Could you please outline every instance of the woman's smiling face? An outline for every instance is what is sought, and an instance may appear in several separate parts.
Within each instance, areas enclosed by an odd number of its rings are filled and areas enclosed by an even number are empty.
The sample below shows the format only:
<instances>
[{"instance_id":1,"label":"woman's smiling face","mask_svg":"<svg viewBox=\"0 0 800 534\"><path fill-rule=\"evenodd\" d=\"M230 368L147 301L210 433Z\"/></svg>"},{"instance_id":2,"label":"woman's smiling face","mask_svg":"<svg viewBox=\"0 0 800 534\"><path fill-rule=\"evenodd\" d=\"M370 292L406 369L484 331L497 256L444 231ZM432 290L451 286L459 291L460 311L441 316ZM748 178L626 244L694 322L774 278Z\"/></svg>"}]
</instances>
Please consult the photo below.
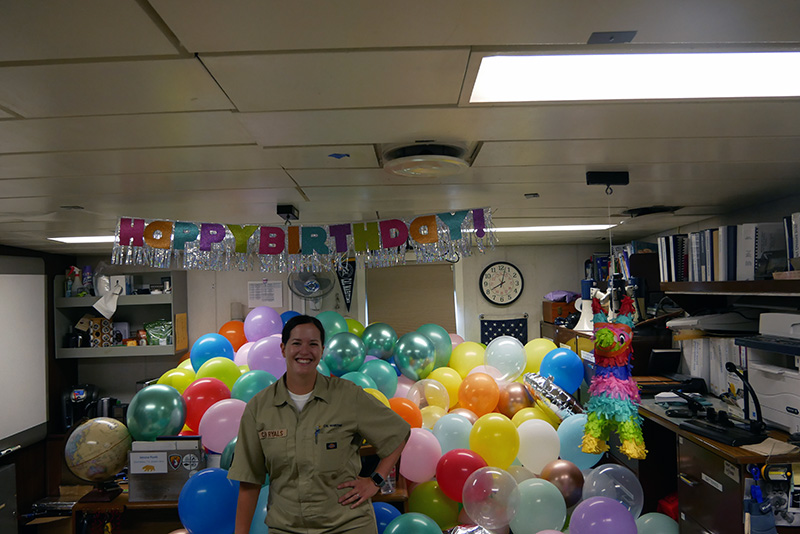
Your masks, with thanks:
<instances>
[{"instance_id":1,"label":"woman's smiling face","mask_svg":"<svg viewBox=\"0 0 800 534\"><path fill-rule=\"evenodd\" d=\"M323 345L321 339L321 333L313 323L304 323L293 328L286 343L281 345L283 355L286 360L287 374L295 376L301 376L317 372L316 368L320 361L323 351Z\"/></svg>"}]
</instances>

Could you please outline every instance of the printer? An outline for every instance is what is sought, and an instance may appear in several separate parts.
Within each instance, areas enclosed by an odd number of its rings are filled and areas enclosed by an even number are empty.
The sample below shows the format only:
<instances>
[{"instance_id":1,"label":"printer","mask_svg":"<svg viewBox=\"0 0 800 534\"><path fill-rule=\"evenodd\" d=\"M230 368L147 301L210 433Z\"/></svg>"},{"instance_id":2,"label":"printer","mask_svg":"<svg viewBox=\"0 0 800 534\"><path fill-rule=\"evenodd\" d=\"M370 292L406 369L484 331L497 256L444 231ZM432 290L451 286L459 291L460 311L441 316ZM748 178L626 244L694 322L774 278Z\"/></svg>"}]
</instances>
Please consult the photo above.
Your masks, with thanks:
<instances>
[{"instance_id":1,"label":"printer","mask_svg":"<svg viewBox=\"0 0 800 534\"><path fill-rule=\"evenodd\" d=\"M747 365L749 380L760 401L764 419L785 429L791 433L800 432L800 314L792 313L761 313L759 323L759 335L749 338L737 339L737 345L747 346Z\"/></svg>"}]
</instances>

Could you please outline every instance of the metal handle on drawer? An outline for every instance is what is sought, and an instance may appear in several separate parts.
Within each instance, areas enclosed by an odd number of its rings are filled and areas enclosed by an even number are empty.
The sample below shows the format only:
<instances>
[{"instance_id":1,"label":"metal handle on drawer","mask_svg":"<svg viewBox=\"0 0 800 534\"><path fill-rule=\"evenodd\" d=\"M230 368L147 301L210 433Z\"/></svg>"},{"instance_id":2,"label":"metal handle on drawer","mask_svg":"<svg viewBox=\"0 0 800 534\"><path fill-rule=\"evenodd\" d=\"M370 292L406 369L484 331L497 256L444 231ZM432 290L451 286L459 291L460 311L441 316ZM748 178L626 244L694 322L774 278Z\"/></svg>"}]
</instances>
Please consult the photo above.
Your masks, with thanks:
<instances>
[{"instance_id":1,"label":"metal handle on drawer","mask_svg":"<svg viewBox=\"0 0 800 534\"><path fill-rule=\"evenodd\" d=\"M679 473L678 478L683 482L689 486L694 487L698 485L699 481L693 479L684 473Z\"/></svg>"}]
</instances>

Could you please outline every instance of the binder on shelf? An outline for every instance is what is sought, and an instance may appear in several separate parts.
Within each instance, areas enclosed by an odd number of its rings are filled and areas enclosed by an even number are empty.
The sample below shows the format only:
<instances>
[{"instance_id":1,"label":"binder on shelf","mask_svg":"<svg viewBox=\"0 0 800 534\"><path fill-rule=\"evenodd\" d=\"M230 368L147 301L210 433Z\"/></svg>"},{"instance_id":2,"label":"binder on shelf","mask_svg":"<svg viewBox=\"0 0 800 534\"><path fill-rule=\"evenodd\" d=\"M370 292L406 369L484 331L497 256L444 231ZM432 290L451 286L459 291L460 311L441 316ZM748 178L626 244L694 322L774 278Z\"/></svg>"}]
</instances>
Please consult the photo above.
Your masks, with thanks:
<instances>
[{"instance_id":1,"label":"binder on shelf","mask_svg":"<svg viewBox=\"0 0 800 534\"><path fill-rule=\"evenodd\" d=\"M732 225L719 226L720 257L719 280L724 281L733 281L737 279L736 271L737 265L737 249L738 231L737 226Z\"/></svg>"},{"instance_id":2,"label":"binder on shelf","mask_svg":"<svg viewBox=\"0 0 800 534\"><path fill-rule=\"evenodd\" d=\"M771 278L771 273L785 269L786 262L786 246L784 234L784 226L782 222L768 222L766 223L747 223L739 225L738 229L737 254L737 280L751 280Z\"/></svg>"},{"instance_id":3,"label":"binder on shelf","mask_svg":"<svg viewBox=\"0 0 800 534\"><path fill-rule=\"evenodd\" d=\"M688 234L675 234L670 236L670 272L672 281L681 282L688 280Z\"/></svg>"}]
</instances>

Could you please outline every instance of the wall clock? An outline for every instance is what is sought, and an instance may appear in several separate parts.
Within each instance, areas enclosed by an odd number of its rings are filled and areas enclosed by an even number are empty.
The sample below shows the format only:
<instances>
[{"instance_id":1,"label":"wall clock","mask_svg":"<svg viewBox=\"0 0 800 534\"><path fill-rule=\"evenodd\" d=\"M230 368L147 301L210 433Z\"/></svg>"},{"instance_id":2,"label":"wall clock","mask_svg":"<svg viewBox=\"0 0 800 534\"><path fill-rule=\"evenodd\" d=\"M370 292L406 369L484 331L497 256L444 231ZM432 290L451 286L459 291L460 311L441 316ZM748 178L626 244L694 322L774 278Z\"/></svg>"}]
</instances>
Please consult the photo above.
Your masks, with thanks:
<instances>
[{"instance_id":1,"label":"wall clock","mask_svg":"<svg viewBox=\"0 0 800 534\"><path fill-rule=\"evenodd\" d=\"M482 271L479 281L481 294L490 302L497 305L507 305L512 303L518 299L522 292L524 285L523 277L519 269L511 263L501 261L490 264Z\"/></svg>"}]
</instances>

